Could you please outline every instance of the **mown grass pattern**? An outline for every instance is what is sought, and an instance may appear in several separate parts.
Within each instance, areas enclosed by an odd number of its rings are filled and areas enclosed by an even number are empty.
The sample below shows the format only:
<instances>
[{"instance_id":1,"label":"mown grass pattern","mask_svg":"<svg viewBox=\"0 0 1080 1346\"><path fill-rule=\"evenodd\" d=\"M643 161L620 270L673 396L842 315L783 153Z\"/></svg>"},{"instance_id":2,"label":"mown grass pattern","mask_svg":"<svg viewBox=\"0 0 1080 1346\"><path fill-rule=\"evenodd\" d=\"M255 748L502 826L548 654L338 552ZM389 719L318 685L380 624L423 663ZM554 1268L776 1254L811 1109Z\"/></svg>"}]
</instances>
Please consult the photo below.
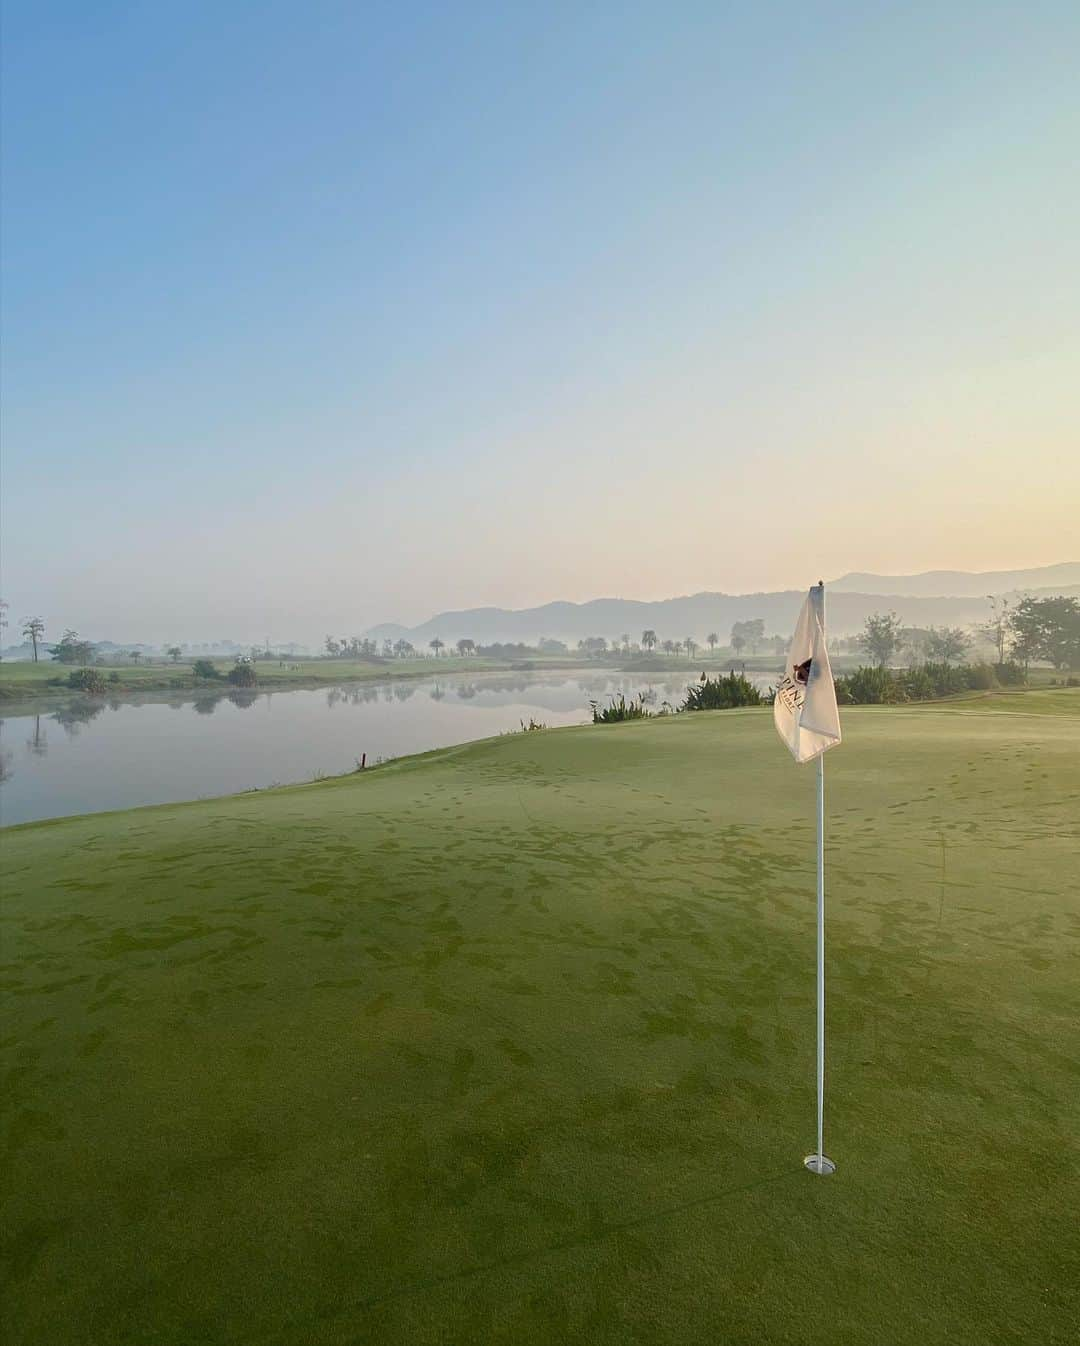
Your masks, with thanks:
<instances>
[{"instance_id":1,"label":"mown grass pattern","mask_svg":"<svg viewBox=\"0 0 1080 1346\"><path fill-rule=\"evenodd\" d=\"M745 710L504 737L301 788L12 829L4 836L5 1340L11 1343L688 1342L852 1343L1067 1342L1076 1323L1076 1130L1080 1048L1075 1011L1080 695L1064 690L936 707L847 711L843 748L829 755L829 1148L840 1168L827 1182L801 1169L813 1132L813 775L791 765L764 710Z\"/></svg>"}]
</instances>

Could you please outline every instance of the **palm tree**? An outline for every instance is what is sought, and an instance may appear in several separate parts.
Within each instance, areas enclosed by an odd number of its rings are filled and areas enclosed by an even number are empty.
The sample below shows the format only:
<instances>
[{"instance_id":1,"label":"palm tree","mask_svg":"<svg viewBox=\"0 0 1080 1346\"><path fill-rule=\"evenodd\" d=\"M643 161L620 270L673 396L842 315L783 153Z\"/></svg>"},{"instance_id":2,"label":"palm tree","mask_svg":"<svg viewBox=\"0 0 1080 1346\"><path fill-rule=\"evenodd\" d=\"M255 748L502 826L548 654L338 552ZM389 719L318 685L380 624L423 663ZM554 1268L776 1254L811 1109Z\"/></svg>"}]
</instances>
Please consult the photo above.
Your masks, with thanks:
<instances>
[{"instance_id":1,"label":"palm tree","mask_svg":"<svg viewBox=\"0 0 1080 1346\"><path fill-rule=\"evenodd\" d=\"M444 646L444 642L440 638L436 636L428 644L434 651L437 658L441 650Z\"/></svg>"},{"instance_id":2,"label":"palm tree","mask_svg":"<svg viewBox=\"0 0 1080 1346\"><path fill-rule=\"evenodd\" d=\"M707 638L707 642L710 648L710 651L714 653L719 637L717 633L713 632L708 634Z\"/></svg>"},{"instance_id":3,"label":"palm tree","mask_svg":"<svg viewBox=\"0 0 1080 1346\"><path fill-rule=\"evenodd\" d=\"M22 629L22 634L31 641L33 648L33 659L35 663L39 661L38 648L38 643L43 637L45 628L43 620L40 616L34 616L26 620Z\"/></svg>"},{"instance_id":4,"label":"palm tree","mask_svg":"<svg viewBox=\"0 0 1080 1346\"><path fill-rule=\"evenodd\" d=\"M692 637L689 636L684 639L684 644L688 657L692 660L697 647Z\"/></svg>"},{"instance_id":5,"label":"palm tree","mask_svg":"<svg viewBox=\"0 0 1080 1346\"><path fill-rule=\"evenodd\" d=\"M647 629L642 632L641 644L651 653L658 643L656 632L651 629Z\"/></svg>"},{"instance_id":6,"label":"palm tree","mask_svg":"<svg viewBox=\"0 0 1080 1346\"><path fill-rule=\"evenodd\" d=\"M674 652L674 643L669 639L667 639L662 642L661 647L664 653L671 654Z\"/></svg>"}]
</instances>

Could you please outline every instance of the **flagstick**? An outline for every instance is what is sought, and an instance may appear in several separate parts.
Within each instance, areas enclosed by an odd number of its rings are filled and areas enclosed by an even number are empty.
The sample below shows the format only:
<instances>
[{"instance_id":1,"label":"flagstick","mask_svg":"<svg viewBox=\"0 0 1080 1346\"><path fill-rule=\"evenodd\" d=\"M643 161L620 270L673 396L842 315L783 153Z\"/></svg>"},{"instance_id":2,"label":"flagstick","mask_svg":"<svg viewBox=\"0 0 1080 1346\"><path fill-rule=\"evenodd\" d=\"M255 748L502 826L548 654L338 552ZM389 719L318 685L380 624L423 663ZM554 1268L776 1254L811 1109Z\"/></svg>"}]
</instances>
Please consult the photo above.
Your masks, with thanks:
<instances>
[{"instance_id":1,"label":"flagstick","mask_svg":"<svg viewBox=\"0 0 1080 1346\"><path fill-rule=\"evenodd\" d=\"M817 1153L805 1157L804 1164L809 1170L823 1176L835 1172L835 1163L824 1154L823 1139L825 1027L824 964L825 942L824 907L825 896L824 883L824 751L817 757L817 1019Z\"/></svg>"}]
</instances>

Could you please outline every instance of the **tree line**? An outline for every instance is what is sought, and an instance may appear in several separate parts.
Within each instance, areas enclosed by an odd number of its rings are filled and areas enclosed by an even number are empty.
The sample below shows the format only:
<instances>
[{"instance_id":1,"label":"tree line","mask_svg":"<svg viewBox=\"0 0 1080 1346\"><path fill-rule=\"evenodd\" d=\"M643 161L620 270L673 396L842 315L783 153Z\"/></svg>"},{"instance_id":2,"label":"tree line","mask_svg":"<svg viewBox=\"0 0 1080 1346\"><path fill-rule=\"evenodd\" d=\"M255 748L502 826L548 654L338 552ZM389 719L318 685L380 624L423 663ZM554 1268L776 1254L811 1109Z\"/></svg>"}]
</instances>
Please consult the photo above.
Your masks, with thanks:
<instances>
[{"instance_id":1,"label":"tree line","mask_svg":"<svg viewBox=\"0 0 1080 1346\"><path fill-rule=\"evenodd\" d=\"M877 669L892 666L905 654L909 660L951 665L962 662L972 650L977 635L990 643L999 666L1013 660L1027 669L1032 662L1046 662L1056 669L1072 671L1080 667L1080 599L1064 596L1017 599L991 596L992 617L971 632L958 627L928 628L906 626L895 611L871 614L858 634L829 641L835 652L862 653ZM692 660L701 647L694 636L661 639L653 628L646 628L635 643L628 632L610 640L603 636L586 636L577 642L577 654L590 658L660 652L673 657L684 655ZM452 647L437 634L426 643L435 658L452 649L461 657L523 658L532 655L564 655L570 653L565 642L542 637L535 646L519 642L494 642L484 646L469 638L460 638ZM329 658L398 659L418 657L421 652L406 638L375 640L369 637L326 635L324 651ZM787 648L787 637L766 634L763 618L736 621L729 632L728 647L737 657L747 650L754 655L763 650L780 656ZM70 628L47 650L50 658L62 664L85 666L94 661L96 647ZM45 622L37 615L24 619L22 633L37 663L44 645ZM714 656L721 637L713 630L704 640ZM180 645L167 646L165 652L174 664L183 656ZM252 648L251 660L276 657L267 649ZM120 654L138 665L143 652L134 648ZM6 626L6 604L0 604L0 623Z\"/></svg>"},{"instance_id":2,"label":"tree line","mask_svg":"<svg viewBox=\"0 0 1080 1346\"><path fill-rule=\"evenodd\" d=\"M1026 671L1032 662L1046 662L1059 671L1071 671L1080 667L1080 600L1074 597L1059 596L1042 598L1027 597L1013 602L1003 598L992 598L992 618L975 630L992 644L998 667L1014 661ZM895 612L873 614L867 618L862 632L852 641L877 669L893 666L904 652L914 660L949 665L963 661L973 648L973 635L960 628L906 628Z\"/></svg>"}]
</instances>

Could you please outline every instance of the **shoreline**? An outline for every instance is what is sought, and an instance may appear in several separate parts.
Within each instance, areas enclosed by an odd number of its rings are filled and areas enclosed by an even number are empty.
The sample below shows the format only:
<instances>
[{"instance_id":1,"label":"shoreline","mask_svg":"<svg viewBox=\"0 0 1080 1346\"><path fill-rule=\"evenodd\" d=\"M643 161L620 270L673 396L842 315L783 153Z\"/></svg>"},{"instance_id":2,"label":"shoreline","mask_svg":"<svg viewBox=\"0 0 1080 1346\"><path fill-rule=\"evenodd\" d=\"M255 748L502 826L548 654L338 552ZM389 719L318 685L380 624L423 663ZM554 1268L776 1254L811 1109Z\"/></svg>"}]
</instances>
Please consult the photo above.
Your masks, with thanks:
<instances>
[{"instance_id":1,"label":"shoreline","mask_svg":"<svg viewBox=\"0 0 1080 1346\"><path fill-rule=\"evenodd\" d=\"M660 658L648 659L575 660L571 658L561 659L488 660L480 658L408 661L409 667L386 665L359 665L359 661L342 661L342 668L332 670L328 659L326 673L269 670L253 687L233 687L224 675L219 679L195 679L190 672L169 674L165 668L127 683L121 681L102 693L90 693L71 687L4 679L0 664L0 718L39 714L69 704L99 700L106 704L140 703L149 698L160 700L173 696L227 695L230 691L248 693L307 690L366 683L416 680L443 674L447 676L523 673L538 674L561 672L690 676L705 670L725 674L732 663L746 664L746 673L754 675L775 672L770 660L760 657L755 660ZM107 677L111 673L131 672L131 667L103 667L99 670Z\"/></svg>"}]
</instances>

